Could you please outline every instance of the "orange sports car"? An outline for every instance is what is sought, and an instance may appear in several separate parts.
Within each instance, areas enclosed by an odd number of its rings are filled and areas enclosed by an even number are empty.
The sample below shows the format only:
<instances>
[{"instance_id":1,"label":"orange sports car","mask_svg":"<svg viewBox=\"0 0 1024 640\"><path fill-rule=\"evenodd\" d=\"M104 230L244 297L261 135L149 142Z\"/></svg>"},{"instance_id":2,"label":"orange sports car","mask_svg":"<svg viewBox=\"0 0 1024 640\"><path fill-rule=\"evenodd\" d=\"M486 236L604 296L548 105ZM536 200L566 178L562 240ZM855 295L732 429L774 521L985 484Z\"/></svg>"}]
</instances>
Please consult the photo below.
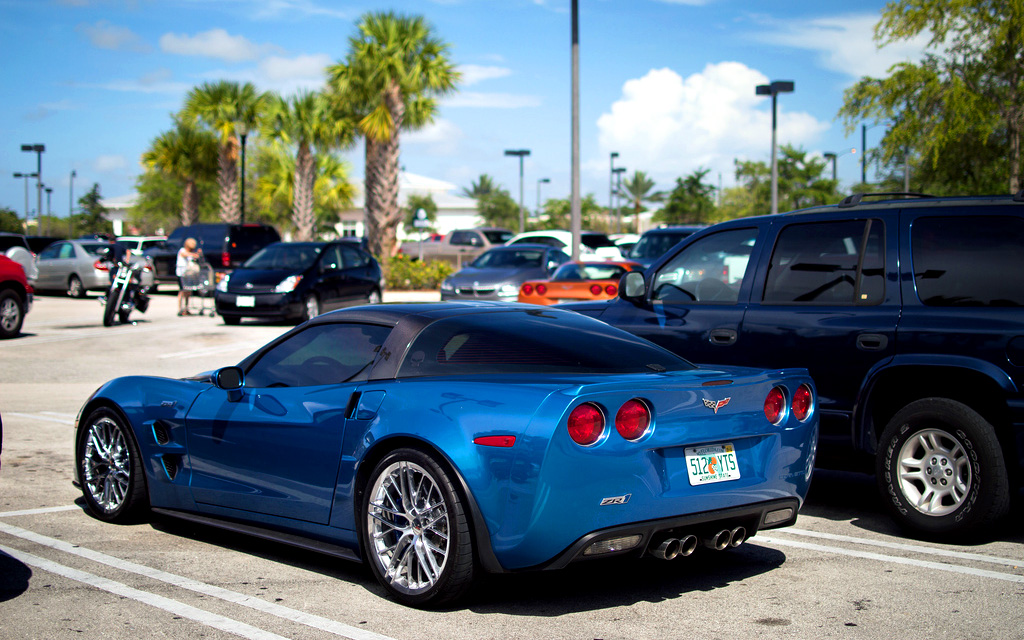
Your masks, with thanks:
<instances>
[{"instance_id":1,"label":"orange sports car","mask_svg":"<svg viewBox=\"0 0 1024 640\"><path fill-rule=\"evenodd\" d=\"M563 263L548 280L528 281L521 284L517 301L542 305L549 305L565 302L604 300L614 298L618 293L618 284L621 276L628 271L643 270L639 263L625 261L593 262L570 262Z\"/></svg>"}]
</instances>

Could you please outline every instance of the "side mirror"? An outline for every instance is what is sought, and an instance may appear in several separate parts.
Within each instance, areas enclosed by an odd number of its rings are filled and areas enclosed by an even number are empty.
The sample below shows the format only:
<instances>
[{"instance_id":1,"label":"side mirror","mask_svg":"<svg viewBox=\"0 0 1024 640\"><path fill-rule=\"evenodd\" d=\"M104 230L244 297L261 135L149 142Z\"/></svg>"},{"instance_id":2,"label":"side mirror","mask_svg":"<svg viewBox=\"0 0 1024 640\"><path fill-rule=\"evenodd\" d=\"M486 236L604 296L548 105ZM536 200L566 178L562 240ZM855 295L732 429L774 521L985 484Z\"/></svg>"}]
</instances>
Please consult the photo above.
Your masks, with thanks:
<instances>
[{"instance_id":1,"label":"side mirror","mask_svg":"<svg viewBox=\"0 0 1024 640\"><path fill-rule=\"evenodd\" d=\"M241 368L234 366L229 366L220 369L215 372L213 378L214 383L217 388L227 391L228 399L231 402L238 402L243 396L242 389L244 386L244 374Z\"/></svg>"},{"instance_id":2,"label":"side mirror","mask_svg":"<svg viewBox=\"0 0 1024 640\"><path fill-rule=\"evenodd\" d=\"M626 273L620 278L619 289L619 297L634 304L639 304L643 303L646 296L646 285L643 273L638 271L631 271Z\"/></svg>"}]
</instances>

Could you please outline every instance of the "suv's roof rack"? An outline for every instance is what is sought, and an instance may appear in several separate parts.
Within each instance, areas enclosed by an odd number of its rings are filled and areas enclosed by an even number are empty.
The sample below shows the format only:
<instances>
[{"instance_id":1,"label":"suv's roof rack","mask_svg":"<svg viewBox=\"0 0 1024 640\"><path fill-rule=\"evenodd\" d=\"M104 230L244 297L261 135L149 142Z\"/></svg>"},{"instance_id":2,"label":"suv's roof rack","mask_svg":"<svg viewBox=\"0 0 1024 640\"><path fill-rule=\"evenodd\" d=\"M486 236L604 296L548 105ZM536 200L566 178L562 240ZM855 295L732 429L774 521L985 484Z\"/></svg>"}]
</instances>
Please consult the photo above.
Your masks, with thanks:
<instances>
[{"instance_id":1,"label":"suv's roof rack","mask_svg":"<svg viewBox=\"0 0 1024 640\"><path fill-rule=\"evenodd\" d=\"M855 193L843 199L838 205L839 208L846 208L858 205L866 197L904 197L931 198L936 196L914 192L873 192L871 193Z\"/></svg>"}]
</instances>

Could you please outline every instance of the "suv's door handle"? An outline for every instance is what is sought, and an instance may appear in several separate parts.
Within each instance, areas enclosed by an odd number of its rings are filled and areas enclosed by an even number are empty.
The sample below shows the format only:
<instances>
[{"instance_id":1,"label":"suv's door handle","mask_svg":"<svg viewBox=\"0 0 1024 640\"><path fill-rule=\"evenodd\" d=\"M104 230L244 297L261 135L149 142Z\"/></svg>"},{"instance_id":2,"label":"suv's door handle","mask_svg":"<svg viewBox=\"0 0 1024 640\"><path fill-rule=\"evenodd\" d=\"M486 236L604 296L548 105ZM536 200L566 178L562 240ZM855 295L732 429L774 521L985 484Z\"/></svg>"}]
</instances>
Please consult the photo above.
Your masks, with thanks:
<instances>
[{"instance_id":1,"label":"suv's door handle","mask_svg":"<svg viewBox=\"0 0 1024 640\"><path fill-rule=\"evenodd\" d=\"M717 346L728 346L733 344L738 340L738 335L736 331L731 329L714 329L710 331L709 339L711 343Z\"/></svg>"},{"instance_id":2,"label":"suv's door handle","mask_svg":"<svg viewBox=\"0 0 1024 640\"><path fill-rule=\"evenodd\" d=\"M866 333L858 335L856 342L857 348L866 351L880 351L886 349L888 342L888 338L881 334Z\"/></svg>"}]
</instances>

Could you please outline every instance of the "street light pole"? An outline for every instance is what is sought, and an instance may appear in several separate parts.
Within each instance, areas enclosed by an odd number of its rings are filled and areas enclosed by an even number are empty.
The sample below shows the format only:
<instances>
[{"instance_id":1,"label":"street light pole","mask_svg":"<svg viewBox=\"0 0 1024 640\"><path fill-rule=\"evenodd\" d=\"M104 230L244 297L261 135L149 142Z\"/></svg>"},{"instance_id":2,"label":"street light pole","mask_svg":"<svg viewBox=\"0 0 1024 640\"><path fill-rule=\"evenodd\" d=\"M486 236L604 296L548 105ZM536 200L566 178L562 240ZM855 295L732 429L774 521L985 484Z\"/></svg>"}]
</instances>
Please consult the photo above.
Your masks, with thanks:
<instances>
[{"instance_id":1,"label":"street light pole","mask_svg":"<svg viewBox=\"0 0 1024 640\"><path fill-rule=\"evenodd\" d=\"M525 228L524 190L524 185L523 181L524 175L524 157L531 155L529 149L518 149L516 150L504 150L504 156L515 156L519 158L519 176L520 196L519 200L520 218L519 233L524 232Z\"/></svg>"},{"instance_id":2,"label":"street light pole","mask_svg":"<svg viewBox=\"0 0 1024 640\"><path fill-rule=\"evenodd\" d=\"M582 219L580 185L580 76L579 53L579 0L571 0L571 183L570 206L570 230L572 235L571 258L575 260L580 260L580 247L582 235Z\"/></svg>"},{"instance_id":3,"label":"street light pole","mask_svg":"<svg viewBox=\"0 0 1024 640\"><path fill-rule=\"evenodd\" d=\"M537 180L537 216L540 217L541 205L541 183L550 183L550 178L542 178Z\"/></svg>"},{"instance_id":4,"label":"street light pole","mask_svg":"<svg viewBox=\"0 0 1024 640\"><path fill-rule=\"evenodd\" d=\"M69 228L68 236L69 238L73 237L73 185L74 179L77 175L75 170L70 171L69 190L69 209L68 222Z\"/></svg>"},{"instance_id":5,"label":"street light pole","mask_svg":"<svg viewBox=\"0 0 1024 640\"><path fill-rule=\"evenodd\" d=\"M240 224L245 224L245 165L246 143L248 128L247 124L243 121L236 122L236 130L240 137L241 151L241 167L240 210Z\"/></svg>"},{"instance_id":6,"label":"street light pole","mask_svg":"<svg viewBox=\"0 0 1024 640\"><path fill-rule=\"evenodd\" d=\"M856 153L856 148L852 148L849 150L838 154L831 152L827 152L823 153L823 157L832 163L832 180L837 183L837 158L847 154Z\"/></svg>"},{"instance_id":7,"label":"street light pole","mask_svg":"<svg viewBox=\"0 0 1024 640\"><path fill-rule=\"evenodd\" d=\"M45 145L37 143L35 144L22 144L20 149L24 152L35 152L37 155L37 170L36 174L37 184L37 211L42 211L42 191L43 187L41 179L41 155L45 150Z\"/></svg>"},{"instance_id":8,"label":"street light pole","mask_svg":"<svg viewBox=\"0 0 1024 640\"><path fill-rule=\"evenodd\" d=\"M37 173L24 173L17 172L13 173L13 178L24 178L25 204L25 220L23 229L27 235L27 231L29 216L29 202L28 179L33 177L37 177Z\"/></svg>"},{"instance_id":9,"label":"street light pole","mask_svg":"<svg viewBox=\"0 0 1024 640\"><path fill-rule=\"evenodd\" d=\"M613 198L615 191L614 181L615 179L615 159L619 156L619 152L611 152L610 157L609 193L609 215L612 215L613 203ZM621 218L618 218L617 230L618 234L622 232Z\"/></svg>"},{"instance_id":10,"label":"street light pole","mask_svg":"<svg viewBox=\"0 0 1024 640\"><path fill-rule=\"evenodd\" d=\"M613 170L616 180L616 186L615 193L616 197L615 204L615 215L619 222L619 227L621 230L621 202L622 192L621 188L622 174L626 171L626 167L617 167ZM639 219L636 219L636 225L639 229Z\"/></svg>"},{"instance_id":11,"label":"street light pole","mask_svg":"<svg viewBox=\"0 0 1024 640\"><path fill-rule=\"evenodd\" d=\"M777 97L779 93L786 93L793 92L795 87L794 82L790 81L774 81L769 85L757 85L756 90L756 95L772 95L772 120L771 153L772 157L771 166L771 214L778 214L778 173L777 150Z\"/></svg>"},{"instance_id":12,"label":"street light pole","mask_svg":"<svg viewBox=\"0 0 1024 640\"><path fill-rule=\"evenodd\" d=\"M47 195L47 216L44 220L45 225L43 230L41 230L41 235L48 236L49 224L50 223L49 219L52 215L51 203L51 199L53 188L51 187L44 187Z\"/></svg>"}]
</instances>

